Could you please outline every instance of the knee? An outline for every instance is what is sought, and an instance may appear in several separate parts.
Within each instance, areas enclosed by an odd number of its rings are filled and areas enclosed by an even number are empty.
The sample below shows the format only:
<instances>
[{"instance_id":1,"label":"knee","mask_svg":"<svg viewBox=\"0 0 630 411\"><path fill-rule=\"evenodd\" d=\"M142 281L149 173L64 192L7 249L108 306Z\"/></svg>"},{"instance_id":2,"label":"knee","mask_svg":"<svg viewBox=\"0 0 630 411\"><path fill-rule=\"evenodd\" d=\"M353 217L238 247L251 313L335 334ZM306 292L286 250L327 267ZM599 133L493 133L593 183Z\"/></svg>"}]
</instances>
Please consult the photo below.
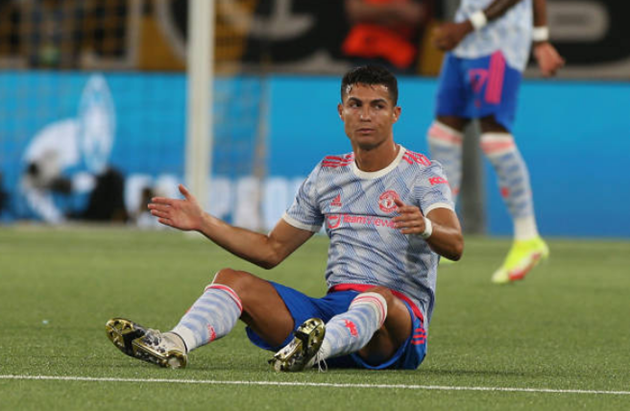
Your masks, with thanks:
<instances>
[{"instance_id":1,"label":"knee","mask_svg":"<svg viewBox=\"0 0 630 411\"><path fill-rule=\"evenodd\" d=\"M463 142L463 134L460 128L454 127L451 125L443 123L439 121L434 121L434 122L429 129L427 134L427 138L430 144L438 146L453 147L461 147Z\"/></svg>"},{"instance_id":2,"label":"knee","mask_svg":"<svg viewBox=\"0 0 630 411\"><path fill-rule=\"evenodd\" d=\"M376 293L383 297L386 303L388 310L392 308L395 303L396 305L397 299L388 288L381 286L377 286L372 288L365 292L367 292Z\"/></svg>"},{"instance_id":3,"label":"knee","mask_svg":"<svg viewBox=\"0 0 630 411\"><path fill-rule=\"evenodd\" d=\"M513 136L509 133L505 132L485 132L481 134L480 141L480 145L482 150L487 156L492 157L498 155L500 155L515 149L515 144Z\"/></svg>"},{"instance_id":4,"label":"knee","mask_svg":"<svg viewBox=\"0 0 630 411\"><path fill-rule=\"evenodd\" d=\"M408 309L405 303L399 298L393 294L391 290L385 287L381 286L377 286L368 290L367 292L377 293L383 298L386 304L386 318L389 322L390 317L393 317L393 321L398 324L398 319L408 317Z\"/></svg>"},{"instance_id":5,"label":"knee","mask_svg":"<svg viewBox=\"0 0 630 411\"><path fill-rule=\"evenodd\" d=\"M251 275L247 272L235 270L230 268L225 268L218 271L215 275L212 281L212 284L219 284L224 285L229 287L238 293L242 291L247 289L247 285L250 279Z\"/></svg>"},{"instance_id":6,"label":"knee","mask_svg":"<svg viewBox=\"0 0 630 411\"><path fill-rule=\"evenodd\" d=\"M378 286L369 290L368 292L378 293L386 302L386 308L385 317L379 328L379 331L383 337L396 341L396 345L399 346L407 339L411 332L412 322L411 314L404 302L393 294L387 287Z\"/></svg>"}]
</instances>

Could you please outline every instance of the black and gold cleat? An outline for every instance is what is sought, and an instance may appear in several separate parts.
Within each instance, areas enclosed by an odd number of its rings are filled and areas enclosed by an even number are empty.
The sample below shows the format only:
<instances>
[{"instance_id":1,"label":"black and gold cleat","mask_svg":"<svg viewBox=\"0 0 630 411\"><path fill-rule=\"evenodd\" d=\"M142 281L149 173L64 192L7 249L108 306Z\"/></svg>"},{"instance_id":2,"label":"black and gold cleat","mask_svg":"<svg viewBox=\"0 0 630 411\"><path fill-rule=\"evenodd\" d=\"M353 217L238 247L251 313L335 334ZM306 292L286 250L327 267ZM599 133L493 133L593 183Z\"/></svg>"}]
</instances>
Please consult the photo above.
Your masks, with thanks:
<instances>
[{"instance_id":1,"label":"black and gold cleat","mask_svg":"<svg viewBox=\"0 0 630 411\"><path fill-rule=\"evenodd\" d=\"M116 347L126 355L166 368L184 368L187 363L187 358L185 345L178 335L171 333L160 333L159 331L146 328L132 321L122 318L113 318L106 322L106 332L108 337Z\"/></svg>"},{"instance_id":2,"label":"black and gold cleat","mask_svg":"<svg viewBox=\"0 0 630 411\"><path fill-rule=\"evenodd\" d=\"M140 325L124 318L114 318L107 321L106 325L105 325L107 336L116 347L125 354L134 357L134 352L132 344L132 341L145 335L147 330Z\"/></svg>"},{"instance_id":3,"label":"black and gold cleat","mask_svg":"<svg viewBox=\"0 0 630 411\"><path fill-rule=\"evenodd\" d=\"M313 318L304 322L294 333L294 337L292 341L274 355L274 356L269 362L275 371L290 372L301 371L306 368L313 366L320 348L324 340L325 332L325 324L321 319Z\"/></svg>"},{"instance_id":4,"label":"black and gold cleat","mask_svg":"<svg viewBox=\"0 0 630 411\"><path fill-rule=\"evenodd\" d=\"M180 337L176 334L170 332L162 333L157 330L153 330L149 329L143 337L137 339L132 342L135 357L150 363L166 368L184 368L187 364L187 357L185 345Z\"/></svg>"}]
</instances>

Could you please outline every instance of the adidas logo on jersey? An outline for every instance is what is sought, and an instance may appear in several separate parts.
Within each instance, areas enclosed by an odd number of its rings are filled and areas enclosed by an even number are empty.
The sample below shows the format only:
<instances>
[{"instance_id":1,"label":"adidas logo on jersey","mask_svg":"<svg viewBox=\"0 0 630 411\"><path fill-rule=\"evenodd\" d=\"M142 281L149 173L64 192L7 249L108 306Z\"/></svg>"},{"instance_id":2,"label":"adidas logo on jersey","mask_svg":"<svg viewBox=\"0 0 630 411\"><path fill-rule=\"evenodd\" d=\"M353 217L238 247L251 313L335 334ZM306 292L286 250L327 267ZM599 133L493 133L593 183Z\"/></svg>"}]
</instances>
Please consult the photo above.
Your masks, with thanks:
<instances>
[{"instance_id":1,"label":"adidas logo on jersey","mask_svg":"<svg viewBox=\"0 0 630 411\"><path fill-rule=\"evenodd\" d=\"M341 197L340 199L340 194L339 194L331 201L330 205L333 207L340 207L342 206Z\"/></svg>"}]
</instances>

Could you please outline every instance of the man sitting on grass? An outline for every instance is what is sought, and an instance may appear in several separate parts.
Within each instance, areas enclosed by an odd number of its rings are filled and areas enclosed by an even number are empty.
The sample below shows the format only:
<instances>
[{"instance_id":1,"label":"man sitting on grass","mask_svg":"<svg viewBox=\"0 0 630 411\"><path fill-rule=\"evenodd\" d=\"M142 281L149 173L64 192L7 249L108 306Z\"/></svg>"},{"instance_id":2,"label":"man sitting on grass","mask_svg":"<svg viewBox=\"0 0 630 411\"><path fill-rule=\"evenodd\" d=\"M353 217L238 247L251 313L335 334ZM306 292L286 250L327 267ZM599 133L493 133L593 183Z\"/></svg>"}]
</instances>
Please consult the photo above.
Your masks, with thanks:
<instances>
[{"instance_id":1,"label":"man sitting on grass","mask_svg":"<svg viewBox=\"0 0 630 411\"><path fill-rule=\"evenodd\" d=\"M232 226L204 212L195 197L184 187L179 187L184 199L154 198L148 207L161 224L185 231L194 230L235 255L267 269L275 267L325 225L330 241L326 274L328 293L321 298L309 297L298 291L242 271L227 268L219 271L201 296L170 332L161 333L120 317L112 319L106 325L108 337L125 354L165 367L177 368L186 366L188 352L229 334L239 318L247 324L248 338L259 347L277 352L270 362L277 371L298 371L325 360L329 367L339 366L375 369L417 369L426 354L426 332L434 306L437 266L440 255L457 261L463 253L463 240L459 222L454 212L450 189L440 165L395 143L392 129L400 115L397 80L389 71L374 65L354 68L343 77L338 111L353 150L350 154L326 156L315 168L301 186L294 202L269 234L263 234Z\"/></svg>"}]
</instances>

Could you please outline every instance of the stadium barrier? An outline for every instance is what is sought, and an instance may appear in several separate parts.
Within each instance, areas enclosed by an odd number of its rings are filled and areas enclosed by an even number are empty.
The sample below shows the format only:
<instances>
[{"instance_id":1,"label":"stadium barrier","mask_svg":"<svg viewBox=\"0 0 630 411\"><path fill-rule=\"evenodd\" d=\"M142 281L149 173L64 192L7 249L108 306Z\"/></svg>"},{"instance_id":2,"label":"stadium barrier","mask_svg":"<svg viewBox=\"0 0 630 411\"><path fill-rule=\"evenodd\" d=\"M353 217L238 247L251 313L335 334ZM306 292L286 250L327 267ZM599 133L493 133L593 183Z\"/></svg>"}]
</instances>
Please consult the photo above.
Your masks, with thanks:
<instances>
[{"instance_id":1,"label":"stadium barrier","mask_svg":"<svg viewBox=\"0 0 630 411\"><path fill-rule=\"evenodd\" d=\"M176 184L183 181L185 125L185 78L183 74L143 74L135 73L101 74L37 72L4 72L0 77L0 88L8 98L0 99L0 170L9 201L2 214L2 221L29 218L45 219L41 204L56 208L58 217L85 206L95 175L107 166L115 167L125 178L125 206L132 215L143 205L142 190L149 186L166 195L174 195ZM552 82L526 81L522 89L514 134L529 165L540 228L544 235L569 236L630 237L630 221L621 205L630 200L630 175L625 168L630 150L630 120L624 112L630 104L630 84L598 82ZM238 225L270 229L290 202L301 181L325 154L349 152L350 148L335 108L339 100L339 79L335 77L272 76L266 79L251 77L218 78L216 82L215 123L214 177L209 197L210 211ZM402 78L400 104L403 109L401 119L395 127L396 140L413 151L426 152L425 132L432 119L436 83L434 79ZM24 179L29 163L56 150L56 168L62 176L72 181L73 194L55 194L47 199L29 195ZM505 236L511 232L510 222L497 191L493 173L487 168L488 234ZM261 120L266 122L265 175L255 175L251 167ZM251 99L221 103L221 89L256 97ZM261 113L259 93L263 81L268 90L264 97L266 109ZM614 223L604 224L592 215L603 213Z\"/></svg>"}]
</instances>

